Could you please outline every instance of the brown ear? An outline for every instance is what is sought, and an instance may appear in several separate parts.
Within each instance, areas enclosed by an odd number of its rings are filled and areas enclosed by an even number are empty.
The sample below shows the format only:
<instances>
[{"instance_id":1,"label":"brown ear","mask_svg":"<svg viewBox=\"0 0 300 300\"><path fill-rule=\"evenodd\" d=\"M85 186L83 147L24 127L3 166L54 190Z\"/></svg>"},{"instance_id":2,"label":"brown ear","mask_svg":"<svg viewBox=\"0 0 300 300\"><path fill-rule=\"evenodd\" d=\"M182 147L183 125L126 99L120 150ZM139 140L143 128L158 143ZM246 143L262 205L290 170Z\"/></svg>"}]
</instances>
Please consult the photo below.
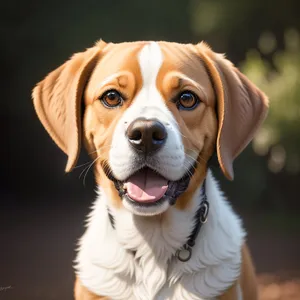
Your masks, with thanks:
<instances>
[{"instance_id":1,"label":"brown ear","mask_svg":"<svg viewBox=\"0 0 300 300\"><path fill-rule=\"evenodd\" d=\"M33 99L35 109L40 120L49 134L55 142L68 156L68 160L65 171L70 172L76 163L80 152L81 134L81 102L85 86L89 78L91 73L97 62L101 49L105 46L105 42L100 41L96 46L85 51L74 55L71 59L48 75L44 80L37 84L33 91Z\"/></svg>"},{"instance_id":2,"label":"brown ear","mask_svg":"<svg viewBox=\"0 0 300 300\"><path fill-rule=\"evenodd\" d=\"M222 171L228 179L233 180L234 176L233 167L233 161L242 151L252 139L254 134L265 118L268 110L268 100L265 94L261 91L245 76L229 61L225 59L223 55L215 53L203 42L197 45L200 56L206 67L211 77L214 88L216 93L218 110L218 119L219 123L217 141L217 152L218 158Z\"/></svg>"}]
</instances>

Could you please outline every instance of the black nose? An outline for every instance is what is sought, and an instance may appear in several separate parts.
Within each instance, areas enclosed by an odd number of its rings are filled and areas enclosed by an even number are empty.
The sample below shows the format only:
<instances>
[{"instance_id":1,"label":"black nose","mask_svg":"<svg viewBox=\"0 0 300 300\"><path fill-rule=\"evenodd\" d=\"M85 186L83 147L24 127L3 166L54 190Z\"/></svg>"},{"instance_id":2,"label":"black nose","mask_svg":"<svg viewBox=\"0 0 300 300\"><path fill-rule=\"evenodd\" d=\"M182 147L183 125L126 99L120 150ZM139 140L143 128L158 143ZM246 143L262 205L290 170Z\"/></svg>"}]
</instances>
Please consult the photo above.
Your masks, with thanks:
<instances>
[{"instance_id":1,"label":"black nose","mask_svg":"<svg viewBox=\"0 0 300 300\"><path fill-rule=\"evenodd\" d=\"M165 127L162 123L155 119L138 118L129 125L126 132L127 137L132 146L137 150L147 155L152 153L160 149L164 144L167 138L167 132Z\"/></svg>"}]
</instances>

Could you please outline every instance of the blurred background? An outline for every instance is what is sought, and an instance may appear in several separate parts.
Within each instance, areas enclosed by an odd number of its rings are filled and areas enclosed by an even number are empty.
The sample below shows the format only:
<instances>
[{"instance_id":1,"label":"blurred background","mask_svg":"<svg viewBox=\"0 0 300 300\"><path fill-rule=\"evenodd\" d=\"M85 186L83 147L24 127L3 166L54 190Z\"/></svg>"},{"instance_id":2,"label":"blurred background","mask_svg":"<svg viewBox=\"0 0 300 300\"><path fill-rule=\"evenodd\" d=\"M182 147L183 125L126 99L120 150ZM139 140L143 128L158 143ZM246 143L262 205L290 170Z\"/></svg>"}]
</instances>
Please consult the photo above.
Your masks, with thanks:
<instances>
[{"instance_id":1,"label":"blurred background","mask_svg":"<svg viewBox=\"0 0 300 300\"><path fill-rule=\"evenodd\" d=\"M82 51L101 38L108 42L118 42L132 40L167 40L187 43L205 40L218 52L223 52L255 83L270 97L270 112L268 118L252 143L235 162L235 182L226 182L216 165L213 170L234 207L242 217L248 232L248 240L259 275L260 293L262 300L300 299L300 198L299 194L300 174L300 2L296 0L275 0L271 1L251 0L153 0L149 1L133 0L84 0L42 0L6 1L0 0L0 64L2 109L0 109L2 134L0 185L0 299L27 300L72 299L72 293L74 277L72 267L77 240L84 231L84 219L95 196L93 176L91 171L86 174L85 166L76 168L71 174L64 174L66 158L46 133L36 116L31 102L31 91L34 85L76 52ZM90 160L83 151L78 166Z\"/></svg>"}]
</instances>

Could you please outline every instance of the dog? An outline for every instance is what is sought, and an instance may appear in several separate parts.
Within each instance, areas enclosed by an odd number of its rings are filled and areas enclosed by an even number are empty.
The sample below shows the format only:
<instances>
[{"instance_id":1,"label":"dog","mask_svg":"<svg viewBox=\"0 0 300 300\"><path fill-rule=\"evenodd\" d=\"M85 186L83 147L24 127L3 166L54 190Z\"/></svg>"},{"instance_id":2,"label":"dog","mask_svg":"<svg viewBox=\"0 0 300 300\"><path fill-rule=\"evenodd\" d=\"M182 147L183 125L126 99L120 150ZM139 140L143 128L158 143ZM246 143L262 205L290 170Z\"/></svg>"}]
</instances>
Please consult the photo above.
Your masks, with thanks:
<instances>
[{"instance_id":1,"label":"dog","mask_svg":"<svg viewBox=\"0 0 300 300\"><path fill-rule=\"evenodd\" d=\"M95 46L77 54L50 74L33 89L34 107L41 122L58 147L68 155L65 172L70 172L76 165L82 142L92 159L98 191L98 195L88 219L87 229L80 241L76 262L76 279L74 292L76 300L122 299L153 300L203 299L236 300L254 300L258 298L255 271L245 240L246 235L241 221L223 195L209 168L210 158L216 153L221 170L230 181L234 179L233 162L251 140L266 116L268 109L268 98L221 54L215 53L204 41L195 45L166 42L128 42L116 44L100 40Z\"/></svg>"}]
</instances>

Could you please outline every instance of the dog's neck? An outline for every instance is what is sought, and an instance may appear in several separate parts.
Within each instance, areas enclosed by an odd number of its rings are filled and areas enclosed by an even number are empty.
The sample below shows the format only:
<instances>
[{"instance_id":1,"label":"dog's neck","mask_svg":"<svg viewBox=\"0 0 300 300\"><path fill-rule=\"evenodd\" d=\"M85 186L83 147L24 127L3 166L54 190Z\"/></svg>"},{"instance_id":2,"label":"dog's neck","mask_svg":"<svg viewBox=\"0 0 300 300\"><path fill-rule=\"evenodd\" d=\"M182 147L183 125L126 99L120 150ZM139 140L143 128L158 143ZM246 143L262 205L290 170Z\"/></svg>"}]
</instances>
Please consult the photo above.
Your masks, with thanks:
<instances>
[{"instance_id":1,"label":"dog's neck","mask_svg":"<svg viewBox=\"0 0 300 300\"><path fill-rule=\"evenodd\" d=\"M171 208L165 213L161 215L149 217L139 216L133 214L124 208L113 209L113 207L109 207L110 214L114 220L114 224L113 226L116 231L116 236L121 245L126 249L135 253L135 258L139 258L149 254L154 255L158 259L166 260L175 254L176 250L180 249L187 241L193 231L196 224L195 216L202 200L201 194L198 190L194 200L191 204L185 211L181 211Z\"/></svg>"},{"instance_id":2,"label":"dog's neck","mask_svg":"<svg viewBox=\"0 0 300 300\"><path fill-rule=\"evenodd\" d=\"M184 210L179 210L172 206L165 214L160 216L146 217L134 215L124 208L115 208L101 190L90 218L88 229L83 239L77 259L78 263L77 269L79 277L85 286L95 293L105 293L115 299L154 299L154 295L167 295L171 286L175 287L179 279L188 278L192 272L197 283L191 278L184 283L194 294L209 298L213 297L218 291L226 289L239 275L240 251L244 238L244 234L239 220L222 196L212 175L208 171L207 178L207 194L210 210L207 223L203 225L197 238L191 259L186 262L180 262L174 254L185 244L195 225L194 217L201 201L201 188L196 192L189 206ZM221 272L221 276L217 278L206 276L204 272L213 272ZM111 224L107 211L108 206L115 221L115 230ZM113 277L117 286L107 284ZM131 298L133 293L136 298Z\"/></svg>"},{"instance_id":3,"label":"dog's neck","mask_svg":"<svg viewBox=\"0 0 300 300\"><path fill-rule=\"evenodd\" d=\"M124 223L133 229L134 228L139 234L149 245L151 247L150 252L154 253L158 247L158 243L162 241L162 229L165 228L169 232L168 226L165 225L165 223L172 224L169 219L176 218L176 216L166 214L157 216L147 217L146 216L147 222L145 223L144 217L133 215L130 216L130 221ZM194 215L192 220L190 220L190 215L188 212L184 215L189 219L184 221L192 224L193 228L188 237L185 244L182 244L180 248L176 252L176 257L181 261L186 261L190 259L192 252L192 248L194 245L202 225L202 224L206 222L208 213L209 207L205 190L205 179L201 188L201 193L199 193L199 200L198 207ZM116 216L112 215L110 207L107 209L110 222L113 228L116 229L115 220ZM136 244L131 250L139 257L138 246L135 250ZM151 234L152 230L161 236L156 236ZM131 244L131 240L130 243L126 243L125 247L129 250L128 245ZM123 229L125 227L120 224L119 223L119 227ZM116 218L122 222L122 217ZM151 239L147 238L147 235L151 235ZM171 244L167 245L171 248L173 248ZM121 237L125 236L121 232ZM118 211L114 214L118 215ZM181 217L184 217L183 213ZM158 253L160 250L158 248ZM174 238L171 239L174 241Z\"/></svg>"}]
</instances>

